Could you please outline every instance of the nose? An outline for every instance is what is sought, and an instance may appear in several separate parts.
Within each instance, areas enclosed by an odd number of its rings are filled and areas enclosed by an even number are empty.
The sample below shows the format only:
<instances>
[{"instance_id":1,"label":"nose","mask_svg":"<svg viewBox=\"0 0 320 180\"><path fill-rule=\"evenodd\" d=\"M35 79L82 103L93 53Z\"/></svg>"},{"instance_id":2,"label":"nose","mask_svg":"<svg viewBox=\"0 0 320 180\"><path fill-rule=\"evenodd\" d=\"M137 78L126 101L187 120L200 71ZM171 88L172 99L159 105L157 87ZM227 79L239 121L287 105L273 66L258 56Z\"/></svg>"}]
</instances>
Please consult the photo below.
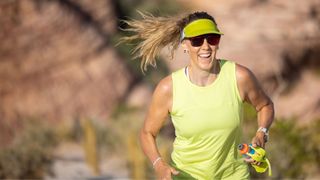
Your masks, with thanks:
<instances>
[{"instance_id":1,"label":"nose","mask_svg":"<svg viewBox=\"0 0 320 180\"><path fill-rule=\"evenodd\" d=\"M207 49L205 50L210 49L209 43L208 43L206 38L205 38L203 43L201 47L203 49Z\"/></svg>"}]
</instances>

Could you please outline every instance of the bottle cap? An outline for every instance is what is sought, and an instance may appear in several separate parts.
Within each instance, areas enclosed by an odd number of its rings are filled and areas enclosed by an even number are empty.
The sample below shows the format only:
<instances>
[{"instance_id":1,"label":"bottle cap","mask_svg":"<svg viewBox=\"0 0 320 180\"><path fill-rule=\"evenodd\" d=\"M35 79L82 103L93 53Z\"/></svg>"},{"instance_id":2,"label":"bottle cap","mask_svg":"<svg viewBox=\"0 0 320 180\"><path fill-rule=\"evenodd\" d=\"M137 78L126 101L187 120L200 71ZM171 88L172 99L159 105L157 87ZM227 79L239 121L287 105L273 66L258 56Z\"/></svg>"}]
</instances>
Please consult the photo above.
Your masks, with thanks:
<instances>
[{"instance_id":1,"label":"bottle cap","mask_svg":"<svg viewBox=\"0 0 320 180\"><path fill-rule=\"evenodd\" d=\"M246 154L249 150L249 146L246 144L240 144L238 145L238 149L239 149L241 154Z\"/></svg>"}]
</instances>

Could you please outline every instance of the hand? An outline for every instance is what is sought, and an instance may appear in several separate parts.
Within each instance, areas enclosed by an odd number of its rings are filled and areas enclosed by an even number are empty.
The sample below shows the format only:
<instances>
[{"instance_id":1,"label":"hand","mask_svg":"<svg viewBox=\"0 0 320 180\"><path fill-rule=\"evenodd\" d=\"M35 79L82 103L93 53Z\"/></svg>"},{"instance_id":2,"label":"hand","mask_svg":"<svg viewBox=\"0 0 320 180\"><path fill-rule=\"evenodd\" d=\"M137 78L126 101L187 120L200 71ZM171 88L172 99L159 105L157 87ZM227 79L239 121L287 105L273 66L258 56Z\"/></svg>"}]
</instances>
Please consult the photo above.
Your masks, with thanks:
<instances>
[{"instance_id":1,"label":"hand","mask_svg":"<svg viewBox=\"0 0 320 180\"><path fill-rule=\"evenodd\" d=\"M258 162L254 160L250 157L248 157L243 160L247 163L253 164L258 166L262 163L260 162Z\"/></svg>"},{"instance_id":2,"label":"hand","mask_svg":"<svg viewBox=\"0 0 320 180\"><path fill-rule=\"evenodd\" d=\"M154 167L155 170L157 175L157 179L162 180L171 180L172 178L172 173L173 175L177 175L180 173L177 170L170 166L162 160L158 162Z\"/></svg>"},{"instance_id":3,"label":"hand","mask_svg":"<svg viewBox=\"0 0 320 180\"><path fill-rule=\"evenodd\" d=\"M252 143L251 141L253 147L257 147L258 146L264 148L265 148L265 136L264 138L265 134L263 132L259 131L255 134L257 135L252 139Z\"/></svg>"},{"instance_id":4,"label":"hand","mask_svg":"<svg viewBox=\"0 0 320 180\"><path fill-rule=\"evenodd\" d=\"M259 147L257 146L264 148L265 146L265 137L264 139L265 134L264 133L259 131L260 132L257 132L255 137L253 138L251 143L253 147ZM258 162L249 157L250 158L245 158L244 161L248 163L254 164L259 166L261 163L262 162Z\"/></svg>"}]
</instances>

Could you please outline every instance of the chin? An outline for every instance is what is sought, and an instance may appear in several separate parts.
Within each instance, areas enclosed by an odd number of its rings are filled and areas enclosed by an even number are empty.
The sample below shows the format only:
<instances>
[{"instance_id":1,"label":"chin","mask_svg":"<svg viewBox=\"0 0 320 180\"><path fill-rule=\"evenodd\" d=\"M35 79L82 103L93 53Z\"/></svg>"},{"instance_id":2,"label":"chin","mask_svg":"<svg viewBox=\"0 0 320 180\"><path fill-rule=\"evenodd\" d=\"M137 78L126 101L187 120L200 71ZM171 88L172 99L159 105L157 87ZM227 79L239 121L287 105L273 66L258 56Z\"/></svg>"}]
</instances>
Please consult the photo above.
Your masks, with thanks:
<instances>
[{"instance_id":1,"label":"chin","mask_svg":"<svg viewBox=\"0 0 320 180\"><path fill-rule=\"evenodd\" d=\"M200 69L207 70L211 70L212 66L213 68L213 64L212 61L213 63L212 59L208 60L204 60L198 59L198 63L197 63Z\"/></svg>"}]
</instances>

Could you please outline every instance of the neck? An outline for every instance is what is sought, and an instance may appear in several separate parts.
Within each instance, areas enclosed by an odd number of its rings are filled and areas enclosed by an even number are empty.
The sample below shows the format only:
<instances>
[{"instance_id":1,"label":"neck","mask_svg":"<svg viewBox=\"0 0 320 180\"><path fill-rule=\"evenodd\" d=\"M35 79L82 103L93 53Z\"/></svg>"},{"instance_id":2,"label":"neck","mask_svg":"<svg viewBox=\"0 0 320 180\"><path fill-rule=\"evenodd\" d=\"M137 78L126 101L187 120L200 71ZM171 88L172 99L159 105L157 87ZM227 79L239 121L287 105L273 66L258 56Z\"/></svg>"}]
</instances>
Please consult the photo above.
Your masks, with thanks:
<instances>
[{"instance_id":1,"label":"neck","mask_svg":"<svg viewBox=\"0 0 320 180\"><path fill-rule=\"evenodd\" d=\"M191 65L190 64L187 68L188 77L191 82L199 86L206 86L214 82L218 75L220 71L220 64L218 59L214 59L212 68L209 70L203 70L199 68L197 68Z\"/></svg>"}]
</instances>

